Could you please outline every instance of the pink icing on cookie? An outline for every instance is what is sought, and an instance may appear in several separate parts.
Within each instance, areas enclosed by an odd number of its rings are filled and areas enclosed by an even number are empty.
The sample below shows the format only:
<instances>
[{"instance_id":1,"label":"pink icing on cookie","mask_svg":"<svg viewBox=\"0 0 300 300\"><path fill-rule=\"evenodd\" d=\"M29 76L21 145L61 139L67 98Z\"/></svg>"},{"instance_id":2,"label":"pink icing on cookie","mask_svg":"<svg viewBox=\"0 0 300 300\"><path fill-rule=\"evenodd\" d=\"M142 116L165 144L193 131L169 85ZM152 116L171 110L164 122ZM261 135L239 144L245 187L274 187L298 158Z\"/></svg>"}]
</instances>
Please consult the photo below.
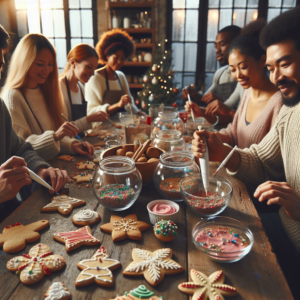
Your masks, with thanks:
<instances>
[{"instance_id":1,"label":"pink icing on cookie","mask_svg":"<svg viewBox=\"0 0 300 300\"><path fill-rule=\"evenodd\" d=\"M170 214L177 212L176 208L173 206L169 204L165 203L160 203L162 204L157 204L152 206L150 209L154 213L163 215Z\"/></svg>"}]
</instances>

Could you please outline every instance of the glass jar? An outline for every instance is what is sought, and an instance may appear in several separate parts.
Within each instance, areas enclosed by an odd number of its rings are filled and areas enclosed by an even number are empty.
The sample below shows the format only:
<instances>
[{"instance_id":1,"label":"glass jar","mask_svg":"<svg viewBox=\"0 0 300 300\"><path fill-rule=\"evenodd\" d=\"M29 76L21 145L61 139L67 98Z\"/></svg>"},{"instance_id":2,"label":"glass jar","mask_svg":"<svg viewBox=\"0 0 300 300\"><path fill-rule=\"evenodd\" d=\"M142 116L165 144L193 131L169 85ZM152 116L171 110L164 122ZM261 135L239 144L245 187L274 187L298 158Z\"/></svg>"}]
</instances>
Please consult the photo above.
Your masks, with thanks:
<instances>
[{"instance_id":1,"label":"glass jar","mask_svg":"<svg viewBox=\"0 0 300 300\"><path fill-rule=\"evenodd\" d=\"M152 122L151 127L152 136L150 137L154 138L157 132L161 130L176 130L181 131L182 135L183 134L185 133L185 129L183 121L179 118L178 112L159 112L157 118Z\"/></svg>"},{"instance_id":2,"label":"glass jar","mask_svg":"<svg viewBox=\"0 0 300 300\"><path fill-rule=\"evenodd\" d=\"M153 142L153 146L161 149L165 151L173 151L186 150L186 144L183 138L182 139L182 134L180 131L174 130L161 130L156 133L156 136Z\"/></svg>"},{"instance_id":3,"label":"glass jar","mask_svg":"<svg viewBox=\"0 0 300 300\"><path fill-rule=\"evenodd\" d=\"M99 163L99 168L95 172L92 185L94 193L98 201L106 208L113 211L119 211L124 210L132 206L137 199L141 191L142 185L142 180L140 172L136 169L134 161L130 158L121 156L113 156L102 159Z\"/></svg>"},{"instance_id":4,"label":"glass jar","mask_svg":"<svg viewBox=\"0 0 300 300\"><path fill-rule=\"evenodd\" d=\"M116 140L108 140L105 142L105 146L107 149L121 145L120 144L120 142Z\"/></svg>"},{"instance_id":5,"label":"glass jar","mask_svg":"<svg viewBox=\"0 0 300 300\"><path fill-rule=\"evenodd\" d=\"M154 172L153 178L154 184L157 190L164 198L178 202L183 200L180 190L180 183L183 178L194 175L200 175L200 170L198 166L195 161L194 156L191 152L185 151L170 151L165 153L160 156L160 161L156 168Z\"/></svg>"},{"instance_id":6,"label":"glass jar","mask_svg":"<svg viewBox=\"0 0 300 300\"><path fill-rule=\"evenodd\" d=\"M195 118L195 122L191 119L189 119L185 125L186 129L187 135L192 136L193 136L193 133L198 130L198 126L201 126L203 130L204 129L212 132L214 131L214 126L218 123L219 119L217 115L216 118L216 122L212 124L207 121L204 117L199 117Z\"/></svg>"}]
</instances>

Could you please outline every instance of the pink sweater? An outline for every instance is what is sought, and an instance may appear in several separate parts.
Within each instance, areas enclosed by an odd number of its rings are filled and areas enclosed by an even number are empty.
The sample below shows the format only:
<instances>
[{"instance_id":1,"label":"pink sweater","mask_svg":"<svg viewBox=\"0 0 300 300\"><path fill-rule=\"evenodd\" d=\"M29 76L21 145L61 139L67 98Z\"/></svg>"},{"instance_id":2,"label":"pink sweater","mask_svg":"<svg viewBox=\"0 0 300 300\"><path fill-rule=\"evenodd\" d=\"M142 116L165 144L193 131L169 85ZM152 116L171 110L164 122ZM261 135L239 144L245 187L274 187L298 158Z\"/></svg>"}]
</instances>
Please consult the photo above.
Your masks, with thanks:
<instances>
[{"instance_id":1,"label":"pink sweater","mask_svg":"<svg viewBox=\"0 0 300 300\"><path fill-rule=\"evenodd\" d=\"M253 144L258 144L270 130L273 125L278 114L282 106L282 96L280 91L276 92L269 100L265 107L258 117L250 124L246 126L246 113L250 96L252 91L252 87L244 91L242 102L237 111L232 122L228 125L226 129L222 129L220 133L228 136L230 140L230 144L232 147L236 145L241 149L248 148Z\"/></svg>"}]
</instances>

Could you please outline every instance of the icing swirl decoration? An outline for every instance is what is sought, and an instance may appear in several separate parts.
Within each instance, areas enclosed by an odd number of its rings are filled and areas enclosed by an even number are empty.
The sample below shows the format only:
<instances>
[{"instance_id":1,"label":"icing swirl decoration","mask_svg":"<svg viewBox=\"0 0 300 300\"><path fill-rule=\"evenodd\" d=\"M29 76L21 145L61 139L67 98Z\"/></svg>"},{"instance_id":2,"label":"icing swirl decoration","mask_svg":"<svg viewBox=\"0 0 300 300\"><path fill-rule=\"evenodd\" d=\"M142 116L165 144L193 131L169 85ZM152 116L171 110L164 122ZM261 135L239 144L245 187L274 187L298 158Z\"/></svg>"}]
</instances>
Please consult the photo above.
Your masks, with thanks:
<instances>
[{"instance_id":1,"label":"icing swirl decoration","mask_svg":"<svg viewBox=\"0 0 300 300\"><path fill-rule=\"evenodd\" d=\"M73 217L75 221L80 222L92 222L96 220L98 218L99 214L97 212L87 209L83 210L81 210L76 214Z\"/></svg>"},{"instance_id":2,"label":"icing swirl decoration","mask_svg":"<svg viewBox=\"0 0 300 300\"><path fill-rule=\"evenodd\" d=\"M176 212L177 212L176 208L173 206L169 204L165 203L160 203L155 205L150 208L151 211L157 214L165 215L166 214L172 214Z\"/></svg>"},{"instance_id":3,"label":"icing swirl decoration","mask_svg":"<svg viewBox=\"0 0 300 300\"><path fill-rule=\"evenodd\" d=\"M54 282L49 288L46 293L47 295L48 296L44 299L47 300L59 300L65 297L69 297L71 295L70 292L66 291L63 285L59 282Z\"/></svg>"},{"instance_id":4,"label":"icing swirl decoration","mask_svg":"<svg viewBox=\"0 0 300 300\"><path fill-rule=\"evenodd\" d=\"M139 287L135 289L130 291L130 295L131 293L132 295L141 299L146 299L155 295L154 292L149 291L144 285L140 285Z\"/></svg>"}]
</instances>

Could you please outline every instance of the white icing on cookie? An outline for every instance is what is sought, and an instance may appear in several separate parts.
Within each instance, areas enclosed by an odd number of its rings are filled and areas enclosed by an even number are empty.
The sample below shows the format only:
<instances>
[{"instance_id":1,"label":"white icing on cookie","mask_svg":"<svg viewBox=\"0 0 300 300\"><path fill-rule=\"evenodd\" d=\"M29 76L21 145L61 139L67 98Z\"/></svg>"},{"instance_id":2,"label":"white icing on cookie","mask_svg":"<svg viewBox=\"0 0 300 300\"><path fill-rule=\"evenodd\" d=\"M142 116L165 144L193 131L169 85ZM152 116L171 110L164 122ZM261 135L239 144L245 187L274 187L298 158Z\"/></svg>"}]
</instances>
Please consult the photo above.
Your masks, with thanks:
<instances>
[{"instance_id":1,"label":"white icing on cookie","mask_svg":"<svg viewBox=\"0 0 300 300\"><path fill-rule=\"evenodd\" d=\"M54 282L49 288L49 289L46 294L48 295L46 299L45 297L45 300L58 300L65 297L69 296L70 294L69 292L65 290L65 289L60 282Z\"/></svg>"},{"instance_id":2,"label":"white icing on cookie","mask_svg":"<svg viewBox=\"0 0 300 300\"><path fill-rule=\"evenodd\" d=\"M71 206L71 204L73 204L83 201L81 200L69 197L65 195L61 195L59 196L55 196L53 201L44 207L45 208L57 207L61 207L64 211L67 211Z\"/></svg>"},{"instance_id":3,"label":"white icing on cookie","mask_svg":"<svg viewBox=\"0 0 300 300\"><path fill-rule=\"evenodd\" d=\"M99 214L97 212L87 209L83 210L81 210L76 214L73 217L74 221L79 222L92 222L96 220L98 218Z\"/></svg>"}]
</instances>

